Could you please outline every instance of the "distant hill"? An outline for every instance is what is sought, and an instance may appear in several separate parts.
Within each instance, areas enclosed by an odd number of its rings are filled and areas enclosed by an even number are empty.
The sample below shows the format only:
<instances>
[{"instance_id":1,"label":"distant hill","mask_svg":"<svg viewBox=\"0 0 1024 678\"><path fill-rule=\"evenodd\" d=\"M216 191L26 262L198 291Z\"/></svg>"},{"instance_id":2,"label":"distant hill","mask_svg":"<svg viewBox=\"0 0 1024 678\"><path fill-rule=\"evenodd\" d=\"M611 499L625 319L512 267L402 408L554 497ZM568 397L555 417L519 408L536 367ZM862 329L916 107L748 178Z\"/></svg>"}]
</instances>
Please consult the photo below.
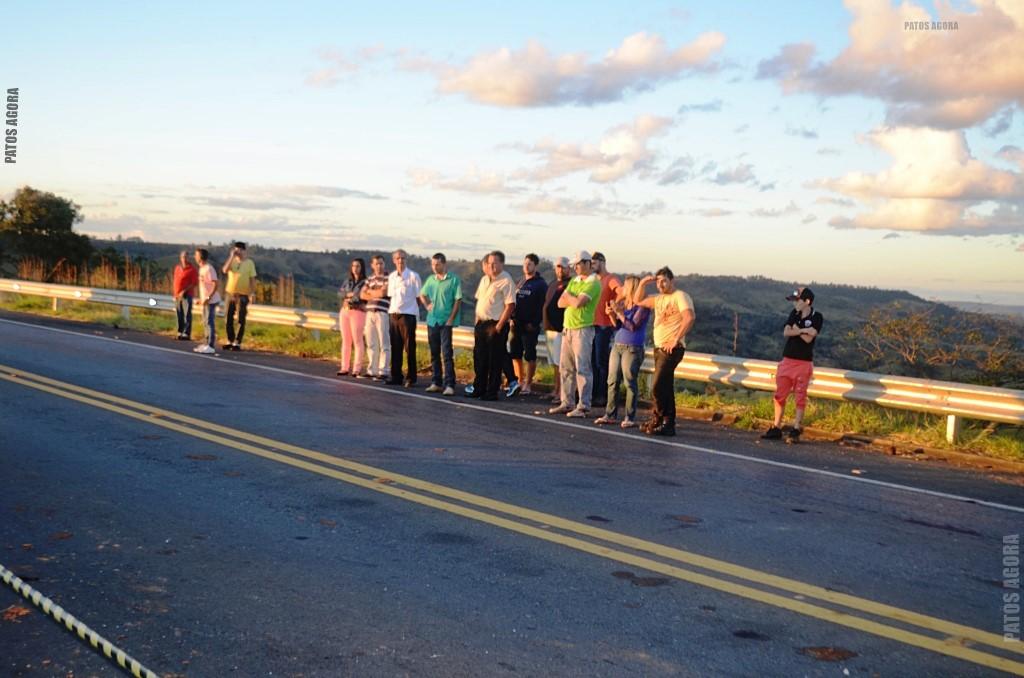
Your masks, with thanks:
<instances>
[{"instance_id":1,"label":"distant hill","mask_svg":"<svg viewBox=\"0 0 1024 678\"><path fill-rule=\"evenodd\" d=\"M1011 386L1024 382L1024 342L1017 326L1004 318L926 300L908 292L809 281L817 296L816 308L826 317L825 329L815 348L815 364L889 373L968 381L976 378L965 360L952 367L923 357L905 365L907 351L895 346L883 346L882 353L871 359L857 340L870 320L918 314L928 315L934 324L921 342L957 342L955 338L942 336L941 328L967 324L980 331L971 341L991 341L1006 334L1014 359L1008 362L987 361L983 381ZM783 344L782 325L792 306L784 297L793 289L792 283L759 276L707 276L694 274L677 276L677 285L693 298L699 320L687 342L693 351L775 360L780 358ZM334 309L337 303L336 290L346 276L351 258L360 257L367 261L377 251L357 250L314 252L249 245L249 252L263 281L272 282L282 275L293 275L297 292L314 308ZM179 251L195 246L130 240L94 240L97 249L109 248L136 261L151 263L151 269L161 275L173 268ZM464 294L471 298L481 276L479 261L451 260L448 268L463 281ZM430 272L429 258L410 254L409 266L425 278ZM228 255L229 245L207 245L215 262L223 262ZM464 303L461 324L473 324L473 306ZM554 278L551 262L542 260L540 271L546 280ZM506 267L515 278L521 277L520 262L511 260ZM384 253L391 268L389 251Z\"/></svg>"},{"instance_id":2,"label":"distant hill","mask_svg":"<svg viewBox=\"0 0 1024 678\"><path fill-rule=\"evenodd\" d=\"M1009 317L1020 321L1024 321L1024 305L1010 305L963 301L947 301L942 303L944 303L964 311Z\"/></svg>"}]
</instances>

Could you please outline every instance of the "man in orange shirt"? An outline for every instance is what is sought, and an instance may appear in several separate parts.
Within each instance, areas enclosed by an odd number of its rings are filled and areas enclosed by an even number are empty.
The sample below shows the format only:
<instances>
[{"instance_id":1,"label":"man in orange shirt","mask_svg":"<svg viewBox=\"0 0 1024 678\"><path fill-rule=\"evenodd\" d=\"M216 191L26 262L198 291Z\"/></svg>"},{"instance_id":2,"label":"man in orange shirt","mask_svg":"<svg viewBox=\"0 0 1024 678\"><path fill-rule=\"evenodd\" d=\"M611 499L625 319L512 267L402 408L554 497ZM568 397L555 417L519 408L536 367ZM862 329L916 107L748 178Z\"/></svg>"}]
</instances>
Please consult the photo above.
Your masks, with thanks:
<instances>
[{"instance_id":1,"label":"man in orange shirt","mask_svg":"<svg viewBox=\"0 0 1024 678\"><path fill-rule=\"evenodd\" d=\"M191 336L193 301L198 283L198 270L189 259L187 250L181 250L179 257L179 263L175 267L173 274L173 296L175 304L177 319L178 340L189 340Z\"/></svg>"},{"instance_id":2,"label":"man in orange shirt","mask_svg":"<svg viewBox=\"0 0 1024 678\"><path fill-rule=\"evenodd\" d=\"M606 403L606 385L608 377L608 369L613 337L616 329L613 321L606 312L607 304L617 298L617 290L621 287L621 281L607 270L605 255L600 252L593 252L593 272L598 276L601 284L601 292L594 318L594 341L591 355L593 382L597 387L594 391L592 405L596 407L603 407Z\"/></svg>"}]
</instances>

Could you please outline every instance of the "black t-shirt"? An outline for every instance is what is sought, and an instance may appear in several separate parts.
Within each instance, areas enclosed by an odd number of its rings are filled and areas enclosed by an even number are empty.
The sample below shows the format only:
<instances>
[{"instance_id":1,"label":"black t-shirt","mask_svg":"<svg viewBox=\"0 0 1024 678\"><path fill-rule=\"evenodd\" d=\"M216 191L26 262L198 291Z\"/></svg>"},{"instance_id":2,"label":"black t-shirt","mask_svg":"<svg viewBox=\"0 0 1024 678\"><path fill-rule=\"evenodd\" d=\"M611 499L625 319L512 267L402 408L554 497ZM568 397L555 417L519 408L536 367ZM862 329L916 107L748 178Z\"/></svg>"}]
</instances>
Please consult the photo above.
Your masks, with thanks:
<instances>
[{"instance_id":1,"label":"black t-shirt","mask_svg":"<svg viewBox=\"0 0 1024 678\"><path fill-rule=\"evenodd\" d=\"M528 324L534 332L541 329L544 304L548 285L541 276L536 275L531 278L521 280L516 289L516 302L514 317L517 327L525 331Z\"/></svg>"},{"instance_id":2,"label":"black t-shirt","mask_svg":"<svg viewBox=\"0 0 1024 678\"><path fill-rule=\"evenodd\" d=\"M565 308L559 308L557 304L558 300L564 291L568 281L561 281L556 278L548 287L547 291L546 300L543 311L543 330L550 331L562 332L563 330Z\"/></svg>"},{"instance_id":3,"label":"black t-shirt","mask_svg":"<svg viewBox=\"0 0 1024 678\"><path fill-rule=\"evenodd\" d=\"M821 313L814 311L812 306L811 313L806 317L802 317L800 313L796 310L791 311L785 325L786 328L796 323L801 328L813 327L817 331L818 335L808 343L801 336L788 337L783 352L784 357L809 361L813 361L813 347L817 337L821 334L823 323L823 317Z\"/></svg>"}]
</instances>

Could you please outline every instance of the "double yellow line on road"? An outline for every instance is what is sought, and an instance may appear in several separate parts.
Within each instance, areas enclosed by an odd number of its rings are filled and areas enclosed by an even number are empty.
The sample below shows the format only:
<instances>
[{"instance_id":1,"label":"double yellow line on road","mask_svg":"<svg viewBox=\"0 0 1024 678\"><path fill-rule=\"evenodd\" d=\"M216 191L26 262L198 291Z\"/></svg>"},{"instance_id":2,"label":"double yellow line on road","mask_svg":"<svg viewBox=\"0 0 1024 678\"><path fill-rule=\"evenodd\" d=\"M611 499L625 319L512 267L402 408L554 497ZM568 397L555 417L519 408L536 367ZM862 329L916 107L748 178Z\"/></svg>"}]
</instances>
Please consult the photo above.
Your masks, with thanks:
<instances>
[{"instance_id":1,"label":"double yellow line on road","mask_svg":"<svg viewBox=\"0 0 1024 678\"><path fill-rule=\"evenodd\" d=\"M998 634L761 571L496 500L201 420L168 410L0 365L1 379L207 441L435 509L688 582L992 668L1024 676L1024 663L972 647L978 645L1024 655L1024 643L1008 643ZM994 618L1000 608L993 606Z\"/></svg>"}]
</instances>

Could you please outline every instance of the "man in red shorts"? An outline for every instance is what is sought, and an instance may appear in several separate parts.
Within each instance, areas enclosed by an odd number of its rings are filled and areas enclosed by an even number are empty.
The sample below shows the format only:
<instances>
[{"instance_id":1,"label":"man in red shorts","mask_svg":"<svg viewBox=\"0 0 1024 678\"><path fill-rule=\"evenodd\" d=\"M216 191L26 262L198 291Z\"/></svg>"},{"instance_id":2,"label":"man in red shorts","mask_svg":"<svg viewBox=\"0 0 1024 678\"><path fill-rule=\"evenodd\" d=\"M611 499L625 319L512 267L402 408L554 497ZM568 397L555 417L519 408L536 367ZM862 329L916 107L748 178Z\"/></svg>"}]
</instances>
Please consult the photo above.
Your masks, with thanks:
<instances>
[{"instance_id":1,"label":"man in red shorts","mask_svg":"<svg viewBox=\"0 0 1024 678\"><path fill-rule=\"evenodd\" d=\"M776 374L776 391L774 397L774 423L761 438L768 439L781 439L783 435L781 426L785 405L791 391L795 394L796 410L794 424L786 436L786 443L795 443L799 441L807 397L807 389L813 373L813 345L822 328L824 316L813 309L814 293L809 287L800 287L785 298L794 303L794 310L790 313L783 330L784 335L787 339L783 354L783 360L779 363Z\"/></svg>"}]
</instances>

